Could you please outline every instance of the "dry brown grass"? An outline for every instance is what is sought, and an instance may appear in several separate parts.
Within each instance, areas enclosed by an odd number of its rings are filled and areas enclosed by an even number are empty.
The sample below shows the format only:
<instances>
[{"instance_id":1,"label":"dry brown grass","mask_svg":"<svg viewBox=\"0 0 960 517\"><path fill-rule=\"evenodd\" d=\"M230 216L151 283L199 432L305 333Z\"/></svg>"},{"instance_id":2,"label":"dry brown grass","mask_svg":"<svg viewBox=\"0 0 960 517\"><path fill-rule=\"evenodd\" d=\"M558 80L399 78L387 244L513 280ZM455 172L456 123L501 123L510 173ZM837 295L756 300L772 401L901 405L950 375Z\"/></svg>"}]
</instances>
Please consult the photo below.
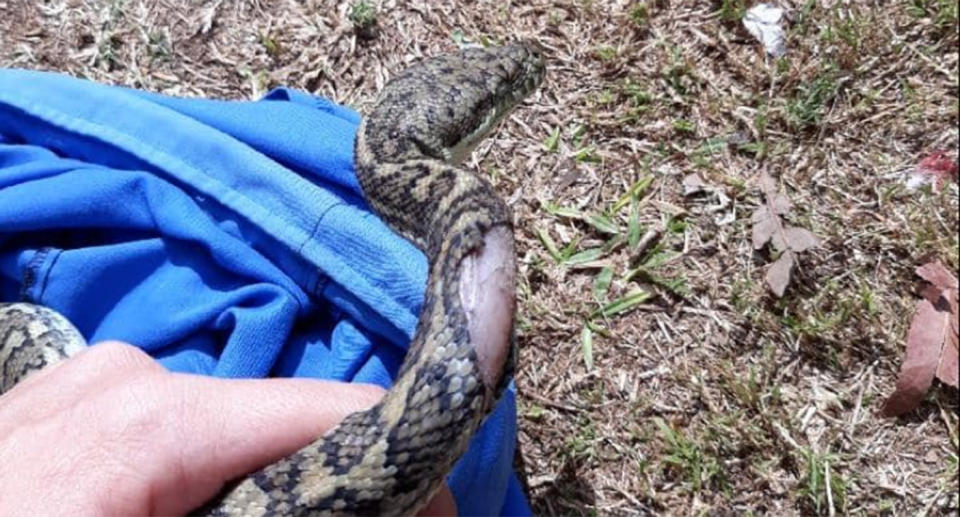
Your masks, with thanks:
<instances>
[{"instance_id":1,"label":"dry brown grass","mask_svg":"<svg viewBox=\"0 0 960 517\"><path fill-rule=\"evenodd\" d=\"M470 165L488 174L515 209L521 258L520 467L525 471L534 508L542 514L880 514L955 514L957 507L957 391L939 386L918 411L898 421L878 418L878 407L893 385L915 294L912 269L930 256L958 269L958 196L955 184L941 193L905 191L900 179L925 154L940 148L956 156L958 141L958 43L956 1L787 0L792 16L787 60L770 62L737 22L744 0L483 2L441 7L429 2L374 2L381 35L372 41L357 40L351 26L349 2L0 0L0 65L55 70L86 78L173 94L252 99L278 84L304 89L362 109L392 73L419 57L452 50L459 35L477 42L536 36L550 52L546 88L476 152ZM751 250L749 214L761 199L753 181L762 169L776 176L796 205L791 221L824 237L822 248L802 254L799 273L784 299L771 298L761 283L769 256ZM635 200L608 215L606 230L624 236L661 227L663 236L642 252L585 222L550 213L551 204L595 214L605 212L637 181L651 181ZM622 315L590 316L600 305L593 285L606 266L612 274L608 302L640 288L654 295ZM695 171L727 197L684 197L680 179ZM569 252L601 247L584 265L555 260L544 243L545 236ZM586 322L591 324L593 369L586 369L582 344Z\"/></svg>"}]
</instances>

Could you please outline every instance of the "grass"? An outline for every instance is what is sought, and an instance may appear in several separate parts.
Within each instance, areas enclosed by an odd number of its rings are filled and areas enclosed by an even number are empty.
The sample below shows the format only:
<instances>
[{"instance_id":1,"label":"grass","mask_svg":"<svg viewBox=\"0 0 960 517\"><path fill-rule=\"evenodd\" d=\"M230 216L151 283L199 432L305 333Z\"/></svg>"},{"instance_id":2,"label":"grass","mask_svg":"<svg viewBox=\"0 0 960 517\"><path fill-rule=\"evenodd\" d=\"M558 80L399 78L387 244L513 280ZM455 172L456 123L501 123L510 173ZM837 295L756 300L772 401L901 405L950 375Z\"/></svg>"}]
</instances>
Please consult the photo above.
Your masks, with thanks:
<instances>
[{"instance_id":1,"label":"grass","mask_svg":"<svg viewBox=\"0 0 960 517\"><path fill-rule=\"evenodd\" d=\"M820 454L808 449L804 452L805 476L799 489L799 494L807 499L808 509L811 514L820 515L832 515L836 512L845 513L848 483L846 478L836 471L837 457L829 452Z\"/></svg>"},{"instance_id":2,"label":"grass","mask_svg":"<svg viewBox=\"0 0 960 517\"><path fill-rule=\"evenodd\" d=\"M932 18L938 28L946 29L955 28L958 22L958 4L949 0L913 0L907 4L906 11L910 16L919 19Z\"/></svg>"},{"instance_id":3,"label":"grass","mask_svg":"<svg viewBox=\"0 0 960 517\"><path fill-rule=\"evenodd\" d=\"M745 0L721 0L720 5L719 15L722 20L732 23L741 21L745 15L747 6Z\"/></svg>"},{"instance_id":4,"label":"grass","mask_svg":"<svg viewBox=\"0 0 960 517\"><path fill-rule=\"evenodd\" d=\"M877 410L893 388L916 295L913 268L933 256L958 269L958 189L908 191L901 180L927 153L940 149L955 153L958 146L957 2L942 0L820 2L788 0L787 56L769 60L741 26L747 1L519 2L445 4L350 1L321 9L309 2L212 2L199 9L184 0L66 3L61 10L34 2L11 2L0 21L0 65L43 69L170 94L235 99L257 98L274 85L295 87L364 110L383 81L420 56L449 52L459 43L491 44L527 35L544 42L549 62L545 87L480 147L467 166L486 176L513 207L520 268L517 320L520 460L537 515L632 515L650 512L680 515L952 514L957 508L957 391L938 385L919 410L900 420L882 420ZM824 241L822 248L802 253L794 281L779 301L767 293L763 280L770 257L752 250L750 214L762 200L755 179L764 170L775 176L795 204L787 222L814 230ZM694 172L721 194L683 195L683 178Z\"/></svg>"},{"instance_id":5,"label":"grass","mask_svg":"<svg viewBox=\"0 0 960 517\"><path fill-rule=\"evenodd\" d=\"M366 0L355 0L350 6L348 18L353 25L358 35L363 39L374 39L378 35L377 30L378 14L376 6L372 3Z\"/></svg>"},{"instance_id":6,"label":"grass","mask_svg":"<svg viewBox=\"0 0 960 517\"><path fill-rule=\"evenodd\" d=\"M837 85L832 73L825 70L821 75L809 82L798 85L793 97L787 104L787 119L791 127L798 129L810 128L818 125L837 92Z\"/></svg>"},{"instance_id":7,"label":"grass","mask_svg":"<svg viewBox=\"0 0 960 517\"><path fill-rule=\"evenodd\" d=\"M647 4L643 2L638 2L632 7L630 9L629 15L632 22L639 27L643 27L648 21L650 14Z\"/></svg>"},{"instance_id":8,"label":"grass","mask_svg":"<svg viewBox=\"0 0 960 517\"><path fill-rule=\"evenodd\" d=\"M726 484L723 474L723 469L718 460L702 448L701 440L688 438L681 432L673 428L663 420L658 418L655 422L667 446L661 461L667 474L678 477L692 491L696 493L706 488L718 488L722 490L726 488Z\"/></svg>"},{"instance_id":9,"label":"grass","mask_svg":"<svg viewBox=\"0 0 960 517\"><path fill-rule=\"evenodd\" d=\"M357 0L351 4L348 18L350 22L359 27L369 27L377 23L377 10L375 5L365 0Z\"/></svg>"}]
</instances>

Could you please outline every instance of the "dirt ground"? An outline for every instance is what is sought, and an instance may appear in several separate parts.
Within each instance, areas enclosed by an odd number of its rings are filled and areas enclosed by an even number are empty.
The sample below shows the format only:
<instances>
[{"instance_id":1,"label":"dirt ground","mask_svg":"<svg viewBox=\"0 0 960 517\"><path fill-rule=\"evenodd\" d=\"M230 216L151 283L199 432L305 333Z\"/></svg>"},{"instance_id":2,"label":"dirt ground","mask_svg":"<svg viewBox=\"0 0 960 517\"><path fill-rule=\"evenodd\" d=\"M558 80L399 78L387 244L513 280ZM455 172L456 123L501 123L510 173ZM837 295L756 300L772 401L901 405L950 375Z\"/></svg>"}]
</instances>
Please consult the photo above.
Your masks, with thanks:
<instances>
[{"instance_id":1,"label":"dirt ground","mask_svg":"<svg viewBox=\"0 0 960 517\"><path fill-rule=\"evenodd\" d=\"M537 38L548 52L547 84L476 151L468 165L489 177L514 209L521 262L519 329L520 453L518 457L536 513L549 515L880 514L956 514L958 503L958 399L957 390L937 384L918 410L898 419L881 418L877 411L894 386L919 285L913 269L933 257L958 270L958 186L909 190L903 181L923 157L940 150L956 160L958 145L958 17L956 0L787 0L787 56L769 59L740 23L748 0L557 1L397 2L114 0L0 0L0 66L53 70L89 79L178 95L253 100L279 84L303 89L362 110L391 75L418 58L454 50L459 42L495 43L521 37ZM751 212L763 202L757 178L766 171L794 204L787 222L814 232L823 242L802 254L787 294L778 299L764 286L764 275L776 255L751 244ZM706 193L684 195L684 179L694 172L709 187ZM373 39L358 38L358 26L376 21Z\"/></svg>"}]
</instances>

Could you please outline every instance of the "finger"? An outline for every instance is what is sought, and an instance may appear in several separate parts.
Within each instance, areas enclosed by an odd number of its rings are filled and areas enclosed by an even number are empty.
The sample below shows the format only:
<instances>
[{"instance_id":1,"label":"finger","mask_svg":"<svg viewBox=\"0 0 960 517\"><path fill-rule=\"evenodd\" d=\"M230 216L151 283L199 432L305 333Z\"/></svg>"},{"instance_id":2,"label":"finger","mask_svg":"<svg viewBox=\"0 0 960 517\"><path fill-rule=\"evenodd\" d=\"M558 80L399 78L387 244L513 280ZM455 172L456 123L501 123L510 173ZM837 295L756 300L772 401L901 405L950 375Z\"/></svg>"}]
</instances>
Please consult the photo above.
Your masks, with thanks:
<instances>
[{"instance_id":1,"label":"finger","mask_svg":"<svg viewBox=\"0 0 960 517\"><path fill-rule=\"evenodd\" d=\"M216 495L225 484L291 453L310 443L349 414L370 407L382 397L383 390L375 386L299 379L226 380L184 375L171 375L170 398L178 407L169 408L174 417L167 439L173 442L171 462L153 485L151 507L158 514L184 513L195 508Z\"/></svg>"}]
</instances>

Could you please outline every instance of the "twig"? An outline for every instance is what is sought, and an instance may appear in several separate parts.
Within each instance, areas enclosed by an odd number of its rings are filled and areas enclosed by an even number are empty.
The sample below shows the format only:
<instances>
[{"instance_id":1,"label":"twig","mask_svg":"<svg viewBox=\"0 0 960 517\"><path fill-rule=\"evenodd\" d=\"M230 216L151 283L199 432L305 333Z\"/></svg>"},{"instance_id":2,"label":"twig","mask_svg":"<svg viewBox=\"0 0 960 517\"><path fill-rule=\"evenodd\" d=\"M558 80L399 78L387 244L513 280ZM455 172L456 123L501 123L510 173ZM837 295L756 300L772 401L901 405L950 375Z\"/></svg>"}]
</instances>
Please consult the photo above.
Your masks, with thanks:
<instances>
[{"instance_id":1,"label":"twig","mask_svg":"<svg viewBox=\"0 0 960 517\"><path fill-rule=\"evenodd\" d=\"M633 264L639 261L646 252L661 236L663 232L663 227L660 224L645 233L638 242L635 250L631 254L629 258L630 263Z\"/></svg>"},{"instance_id":2,"label":"twig","mask_svg":"<svg viewBox=\"0 0 960 517\"><path fill-rule=\"evenodd\" d=\"M781 424L777 422L773 422L772 425L776 431L780 434L784 441L794 449L798 451L802 449L800 445L792 438L789 433Z\"/></svg>"},{"instance_id":3,"label":"twig","mask_svg":"<svg viewBox=\"0 0 960 517\"><path fill-rule=\"evenodd\" d=\"M551 408L569 412L582 412L590 408L582 408L570 405L563 404L552 401L534 393L529 393L525 392L521 394L523 397L532 399L539 403Z\"/></svg>"},{"instance_id":4,"label":"twig","mask_svg":"<svg viewBox=\"0 0 960 517\"><path fill-rule=\"evenodd\" d=\"M638 374L637 377L640 380L644 380L668 373L670 372L670 369L665 366L661 365L655 368L645 371Z\"/></svg>"},{"instance_id":5,"label":"twig","mask_svg":"<svg viewBox=\"0 0 960 517\"><path fill-rule=\"evenodd\" d=\"M826 492L828 507L828 516L833 517L836 515L836 511L834 507L832 492L831 481L830 464L829 459L825 458L824 463Z\"/></svg>"}]
</instances>

